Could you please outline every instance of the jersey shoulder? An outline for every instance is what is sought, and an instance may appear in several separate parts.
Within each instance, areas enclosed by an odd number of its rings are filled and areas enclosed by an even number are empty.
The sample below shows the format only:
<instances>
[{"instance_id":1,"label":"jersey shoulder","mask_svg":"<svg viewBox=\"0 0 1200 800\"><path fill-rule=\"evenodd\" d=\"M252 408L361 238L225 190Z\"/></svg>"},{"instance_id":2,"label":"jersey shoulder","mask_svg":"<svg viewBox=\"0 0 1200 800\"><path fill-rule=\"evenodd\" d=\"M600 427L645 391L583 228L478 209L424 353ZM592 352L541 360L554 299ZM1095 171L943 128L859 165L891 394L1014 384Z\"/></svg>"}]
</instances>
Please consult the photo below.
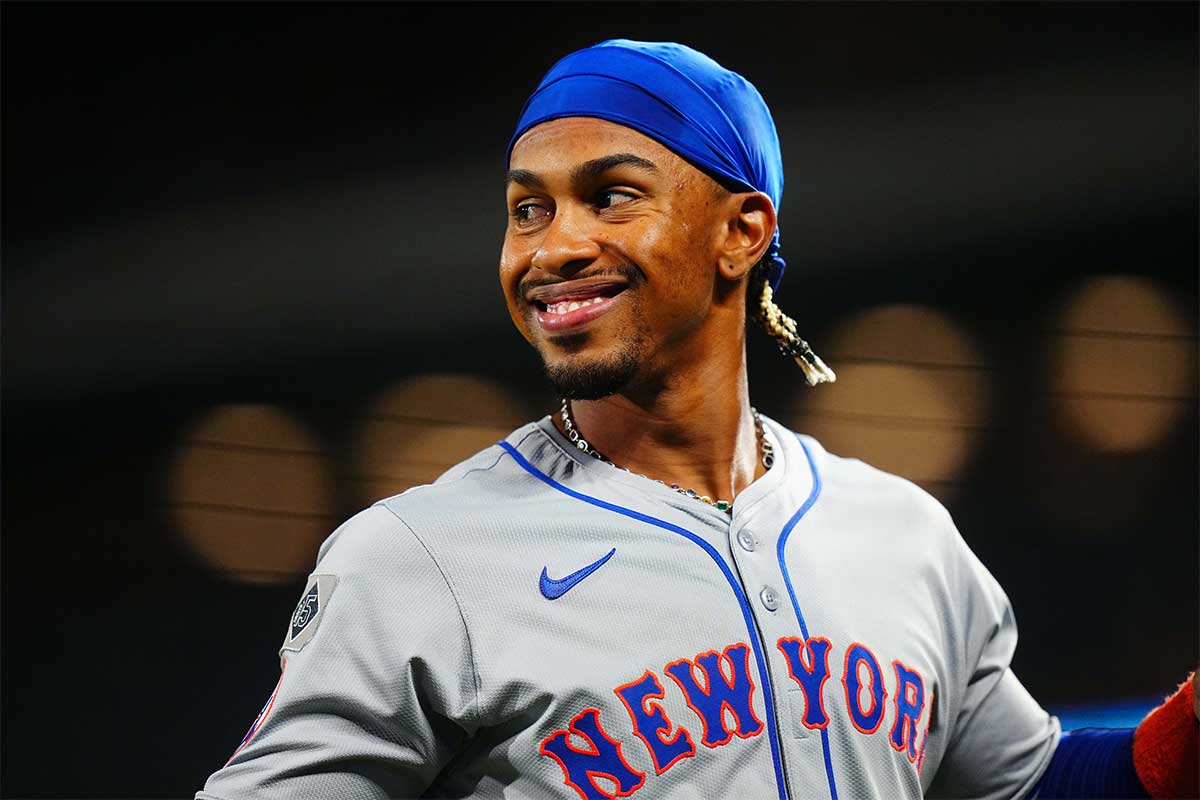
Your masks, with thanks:
<instances>
[{"instance_id":1,"label":"jersey shoulder","mask_svg":"<svg viewBox=\"0 0 1200 800\"><path fill-rule=\"evenodd\" d=\"M340 525L322 544L317 560L319 570L342 574L394 569L444 573L465 559L469 560L506 530L516 530L529 513L512 509L530 509L531 495L538 488L514 462L504 445L532 449L541 446L536 422L516 430L499 443L486 448L454 466L430 484L416 486L363 509Z\"/></svg>"},{"instance_id":2,"label":"jersey shoulder","mask_svg":"<svg viewBox=\"0 0 1200 800\"><path fill-rule=\"evenodd\" d=\"M545 512L547 504L561 502L558 494L541 481L531 481L521 462L534 465L544 473L554 475L562 473L570 459L542 428L542 421L530 423L517 429L502 440L452 467L432 483L415 487L375 503L398 517L422 539L427 532L436 532L436 539L451 541L474 537L485 532L492 536L502 531L519 527L533 514Z\"/></svg>"},{"instance_id":3,"label":"jersey shoulder","mask_svg":"<svg viewBox=\"0 0 1200 800\"><path fill-rule=\"evenodd\" d=\"M927 491L910 480L880 469L859 459L841 456L828 451L813 436L797 434L821 482L821 503L837 507L841 513L852 514L855 518L868 517L896 524L888 527L950 540L957 539L959 535L947 508Z\"/></svg>"}]
</instances>

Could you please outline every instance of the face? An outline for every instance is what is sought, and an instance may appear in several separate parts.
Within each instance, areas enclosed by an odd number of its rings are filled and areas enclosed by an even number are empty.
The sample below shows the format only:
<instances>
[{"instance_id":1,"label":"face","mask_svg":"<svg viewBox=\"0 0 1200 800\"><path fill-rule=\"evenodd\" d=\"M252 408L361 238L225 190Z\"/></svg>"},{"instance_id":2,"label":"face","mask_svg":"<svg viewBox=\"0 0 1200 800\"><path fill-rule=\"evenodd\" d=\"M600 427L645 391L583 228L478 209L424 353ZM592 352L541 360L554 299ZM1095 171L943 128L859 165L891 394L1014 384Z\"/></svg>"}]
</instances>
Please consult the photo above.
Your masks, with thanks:
<instances>
[{"instance_id":1,"label":"face","mask_svg":"<svg viewBox=\"0 0 1200 800\"><path fill-rule=\"evenodd\" d=\"M566 118L537 125L520 138L512 152L506 190L509 218L500 263L500 276L511 318L524 337L539 351L552 383L563 397L592 400L627 389L633 384L658 380L691 354L704 352L703 336L712 306L725 193L710 178L654 140L623 126L592 118Z\"/></svg>"}]
</instances>

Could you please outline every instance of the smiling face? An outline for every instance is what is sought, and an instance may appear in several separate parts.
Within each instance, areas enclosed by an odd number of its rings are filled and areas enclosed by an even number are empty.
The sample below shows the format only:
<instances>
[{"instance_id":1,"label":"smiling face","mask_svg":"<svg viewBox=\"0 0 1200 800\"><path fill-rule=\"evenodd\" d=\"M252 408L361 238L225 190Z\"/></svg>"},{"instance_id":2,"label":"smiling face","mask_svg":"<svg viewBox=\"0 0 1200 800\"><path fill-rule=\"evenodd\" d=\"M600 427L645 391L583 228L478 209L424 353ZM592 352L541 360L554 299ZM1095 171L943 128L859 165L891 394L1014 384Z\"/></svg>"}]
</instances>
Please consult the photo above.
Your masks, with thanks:
<instances>
[{"instance_id":1,"label":"smiling face","mask_svg":"<svg viewBox=\"0 0 1200 800\"><path fill-rule=\"evenodd\" d=\"M740 336L733 342L720 342L722 325L714 323L714 304L723 292L718 264L729 235L728 221L732 197L704 174L660 144L629 128L594 118L566 118L540 124L523 135L512 150L506 191L509 217L500 263L500 276L511 317L523 336L539 351L552 383L563 397L592 400L638 385L654 385L688 362L703 358L716 346L740 346Z\"/></svg>"}]
</instances>

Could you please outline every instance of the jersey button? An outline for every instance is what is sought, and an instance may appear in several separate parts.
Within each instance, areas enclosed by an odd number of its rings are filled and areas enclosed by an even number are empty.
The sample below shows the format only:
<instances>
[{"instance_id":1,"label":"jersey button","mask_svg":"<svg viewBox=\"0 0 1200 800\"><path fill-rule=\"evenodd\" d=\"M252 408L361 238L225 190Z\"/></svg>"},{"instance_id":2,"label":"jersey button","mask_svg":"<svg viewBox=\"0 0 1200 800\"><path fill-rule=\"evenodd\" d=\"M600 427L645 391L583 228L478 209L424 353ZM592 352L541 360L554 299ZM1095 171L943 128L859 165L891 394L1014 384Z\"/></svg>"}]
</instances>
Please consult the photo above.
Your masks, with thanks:
<instances>
[{"instance_id":1,"label":"jersey button","mask_svg":"<svg viewBox=\"0 0 1200 800\"><path fill-rule=\"evenodd\" d=\"M779 594L770 586L764 586L760 592L760 599L764 607L768 610L774 612L779 608L780 602Z\"/></svg>"},{"instance_id":2,"label":"jersey button","mask_svg":"<svg viewBox=\"0 0 1200 800\"><path fill-rule=\"evenodd\" d=\"M754 536L748 530L742 530L737 534L737 539L741 547L748 552L754 552L756 545Z\"/></svg>"}]
</instances>

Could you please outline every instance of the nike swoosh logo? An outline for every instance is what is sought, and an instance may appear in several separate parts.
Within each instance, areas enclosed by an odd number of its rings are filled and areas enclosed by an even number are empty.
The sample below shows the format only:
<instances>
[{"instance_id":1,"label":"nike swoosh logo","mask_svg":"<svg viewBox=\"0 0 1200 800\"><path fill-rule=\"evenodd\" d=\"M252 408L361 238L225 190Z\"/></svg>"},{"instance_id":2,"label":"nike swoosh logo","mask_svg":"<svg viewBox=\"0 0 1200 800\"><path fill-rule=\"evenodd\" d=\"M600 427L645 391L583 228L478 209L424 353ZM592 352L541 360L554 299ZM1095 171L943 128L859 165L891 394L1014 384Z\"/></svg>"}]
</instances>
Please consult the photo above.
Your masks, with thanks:
<instances>
[{"instance_id":1,"label":"nike swoosh logo","mask_svg":"<svg viewBox=\"0 0 1200 800\"><path fill-rule=\"evenodd\" d=\"M606 554L596 561L560 579L553 579L548 576L547 568L544 567L541 573L539 585L541 592L546 599L551 600L558 599L605 564L610 559L615 555L616 551L615 547Z\"/></svg>"}]
</instances>

